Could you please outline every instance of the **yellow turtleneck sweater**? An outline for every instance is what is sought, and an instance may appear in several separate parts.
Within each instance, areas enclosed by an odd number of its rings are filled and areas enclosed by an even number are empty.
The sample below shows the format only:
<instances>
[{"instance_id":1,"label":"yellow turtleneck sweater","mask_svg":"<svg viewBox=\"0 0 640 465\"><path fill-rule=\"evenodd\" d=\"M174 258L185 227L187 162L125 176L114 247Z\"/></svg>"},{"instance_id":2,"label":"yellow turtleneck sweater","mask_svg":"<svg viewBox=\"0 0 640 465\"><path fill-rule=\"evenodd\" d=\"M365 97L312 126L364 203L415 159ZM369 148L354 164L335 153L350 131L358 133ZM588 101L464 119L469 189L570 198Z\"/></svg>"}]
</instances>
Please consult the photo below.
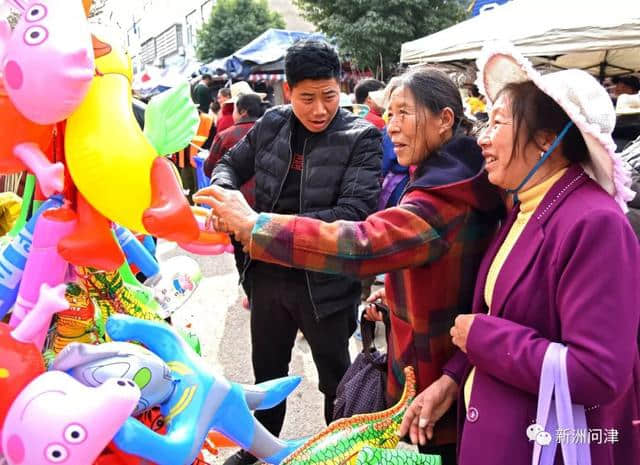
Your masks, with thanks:
<instances>
[{"instance_id":1,"label":"yellow turtleneck sweater","mask_svg":"<svg viewBox=\"0 0 640 465\"><path fill-rule=\"evenodd\" d=\"M488 272L484 292L485 302L489 310L488 313L490 316L492 308L491 306L495 286L497 278L508 256L536 209L552 186L563 176L568 168L563 168L542 182L525 191L518 194L520 202L520 210L516 219L492 262ZM464 394L465 406L468 408L471 396L475 367L471 371L464 385Z\"/></svg>"}]
</instances>

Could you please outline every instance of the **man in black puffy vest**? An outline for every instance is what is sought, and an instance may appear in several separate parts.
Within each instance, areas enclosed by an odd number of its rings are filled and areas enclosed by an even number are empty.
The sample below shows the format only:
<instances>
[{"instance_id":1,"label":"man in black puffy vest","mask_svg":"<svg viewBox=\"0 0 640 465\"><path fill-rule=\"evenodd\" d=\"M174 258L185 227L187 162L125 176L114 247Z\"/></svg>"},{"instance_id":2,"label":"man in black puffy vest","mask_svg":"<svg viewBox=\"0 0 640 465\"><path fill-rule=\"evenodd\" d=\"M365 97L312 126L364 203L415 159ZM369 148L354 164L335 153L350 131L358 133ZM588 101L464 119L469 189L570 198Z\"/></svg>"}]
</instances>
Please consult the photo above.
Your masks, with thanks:
<instances>
[{"instance_id":1,"label":"man in black puffy vest","mask_svg":"<svg viewBox=\"0 0 640 465\"><path fill-rule=\"evenodd\" d=\"M382 148L380 132L367 121L339 108L340 63L335 49L326 43L317 41L301 41L290 47L285 58L285 94L289 96L292 105L276 107L268 111L239 143L226 153L213 171L211 184L236 189L255 175L255 207L257 211L308 216L331 222L337 220L362 220L375 211L378 199ZM319 389L325 396L325 420L331 420L337 386L350 363L348 341L355 328L356 311L361 291L359 281L343 276L303 271L245 259L238 266L251 306L252 359L256 383L287 375L297 331L301 330L309 343L319 376ZM284 402L273 409L255 412L255 416L272 434L279 435L284 420L286 407ZM242 465L254 463L257 459L243 450L226 460L225 465Z\"/></svg>"}]
</instances>

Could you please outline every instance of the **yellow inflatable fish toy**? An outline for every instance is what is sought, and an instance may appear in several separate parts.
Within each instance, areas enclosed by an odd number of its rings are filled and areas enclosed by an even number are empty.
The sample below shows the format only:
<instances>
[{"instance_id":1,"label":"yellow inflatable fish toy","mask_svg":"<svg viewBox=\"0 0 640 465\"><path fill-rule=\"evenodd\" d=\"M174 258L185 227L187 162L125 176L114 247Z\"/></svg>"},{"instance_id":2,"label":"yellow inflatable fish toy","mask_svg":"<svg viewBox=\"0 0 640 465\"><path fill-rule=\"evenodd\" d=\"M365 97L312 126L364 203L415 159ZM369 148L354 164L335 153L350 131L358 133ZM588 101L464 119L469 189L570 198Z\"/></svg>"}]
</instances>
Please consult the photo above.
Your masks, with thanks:
<instances>
[{"instance_id":1,"label":"yellow inflatable fish toy","mask_svg":"<svg viewBox=\"0 0 640 465\"><path fill-rule=\"evenodd\" d=\"M169 160L161 156L137 123L132 110L132 69L130 59L123 50L93 35L93 42L96 59L96 73L85 100L67 122L65 138L66 163L73 181L81 195L97 212L108 219L132 230L179 242L190 242L199 236L198 223L190 210L174 166ZM87 256L87 237L78 238L88 232L79 230L63 241L60 248L62 255L73 264L93 266L94 262L84 259L79 264L77 258ZM185 96L181 103L188 113L185 121L193 126L192 133L182 138L188 141L195 134L198 119L195 107L189 100L188 92L178 88ZM84 250L77 254L73 249L83 245ZM187 141L178 148L187 147Z\"/></svg>"}]
</instances>

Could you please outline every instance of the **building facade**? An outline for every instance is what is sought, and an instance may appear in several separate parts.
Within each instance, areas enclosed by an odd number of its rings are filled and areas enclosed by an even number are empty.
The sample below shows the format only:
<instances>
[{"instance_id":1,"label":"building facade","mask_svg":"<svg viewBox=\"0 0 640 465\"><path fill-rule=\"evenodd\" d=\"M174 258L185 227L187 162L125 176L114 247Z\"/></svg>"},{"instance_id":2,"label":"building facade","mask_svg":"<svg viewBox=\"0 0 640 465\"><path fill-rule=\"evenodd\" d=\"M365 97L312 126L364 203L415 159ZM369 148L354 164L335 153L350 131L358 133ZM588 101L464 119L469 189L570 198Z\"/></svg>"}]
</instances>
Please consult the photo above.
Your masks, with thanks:
<instances>
[{"instance_id":1,"label":"building facade","mask_svg":"<svg viewBox=\"0 0 640 465\"><path fill-rule=\"evenodd\" d=\"M181 67L188 68L190 63L196 63L197 32L210 16L215 4L215 0L109 0L101 19L103 23L115 25L121 34L121 40L126 46L134 61L134 72L138 72L149 64L160 68L173 67ZM314 30L313 26L302 19L291 0L269 0L270 8L282 14L289 29L307 32Z\"/></svg>"}]
</instances>

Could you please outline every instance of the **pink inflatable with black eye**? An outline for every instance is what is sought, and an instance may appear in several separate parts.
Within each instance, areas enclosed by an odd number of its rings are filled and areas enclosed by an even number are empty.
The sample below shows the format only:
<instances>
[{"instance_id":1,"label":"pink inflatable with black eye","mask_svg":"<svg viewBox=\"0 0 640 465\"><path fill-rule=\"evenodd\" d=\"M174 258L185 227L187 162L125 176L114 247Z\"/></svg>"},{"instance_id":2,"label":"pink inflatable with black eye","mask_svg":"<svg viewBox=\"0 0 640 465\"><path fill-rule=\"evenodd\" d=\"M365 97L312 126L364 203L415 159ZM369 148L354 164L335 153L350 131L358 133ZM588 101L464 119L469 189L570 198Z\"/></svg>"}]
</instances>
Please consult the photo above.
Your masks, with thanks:
<instances>
[{"instance_id":1,"label":"pink inflatable with black eye","mask_svg":"<svg viewBox=\"0 0 640 465\"><path fill-rule=\"evenodd\" d=\"M133 411L140 397L140 389L130 380L111 378L98 388L86 387L62 371L49 371L37 377L23 389L11 406L4 422L2 440L3 452L9 465L50 465L63 463L69 465L89 465L96 459Z\"/></svg>"},{"instance_id":2,"label":"pink inflatable with black eye","mask_svg":"<svg viewBox=\"0 0 640 465\"><path fill-rule=\"evenodd\" d=\"M6 90L15 107L28 119L39 124L52 124L63 120L72 114L85 97L95 72L93 48L89 27L81 0L11 0L7 2L21 11L22 16L12 33L6 22L0 22L0 69Z\"/></svg>"}]
</instances>

